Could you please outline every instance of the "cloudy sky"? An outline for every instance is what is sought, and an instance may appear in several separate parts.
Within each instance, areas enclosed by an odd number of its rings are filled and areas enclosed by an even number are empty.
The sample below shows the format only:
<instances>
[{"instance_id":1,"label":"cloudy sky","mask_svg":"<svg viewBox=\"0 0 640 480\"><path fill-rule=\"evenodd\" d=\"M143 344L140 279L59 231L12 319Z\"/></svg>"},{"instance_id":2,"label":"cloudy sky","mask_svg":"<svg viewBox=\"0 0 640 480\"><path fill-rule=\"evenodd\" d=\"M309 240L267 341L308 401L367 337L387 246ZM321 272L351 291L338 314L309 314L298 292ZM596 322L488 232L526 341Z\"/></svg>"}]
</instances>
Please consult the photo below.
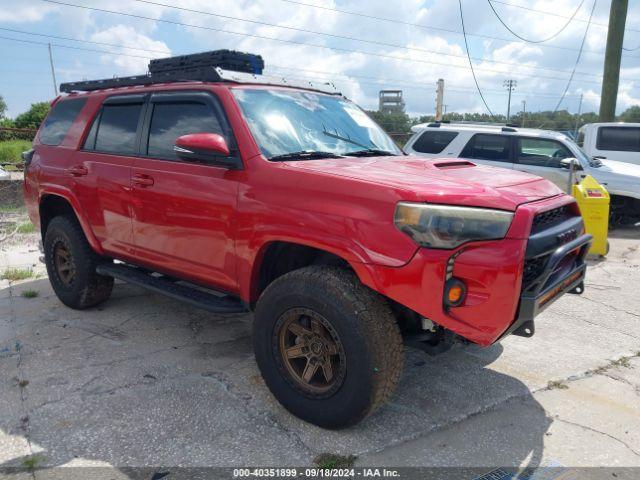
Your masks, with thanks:
<instances>
[{"instance_id":1,"label":"cloudy sky","mask_svg":"<svg viewBox=\"0 0 640 480\"><path fill-rule=\"evenodd\" d=\"M449 111L486 111L476 91L466 55L458 0L180 0L55 0L0 0L0 93L8 103L10 117L20 113L33 102L51 99L54 95L47 46L51 42L58 82L144 73L149 58L224 48L260 53L265 60L268 72L291 78L333 81L342 92L365 108L377 108L377 91L382 88L403 89L409 114L432 114L435 107L435 85L438 78L446 79L445 102ZM566 87L588 24L594 0L493 0L493 5L507 25L520 36L536 41L561 33L545 43L527 43L518 39L499 22L486 0L461 0L470 52L478 80L490 109L497 113L506 112L507 98L502 82L510 77L518 82L512 101L512 110L520 111L524 100L528 111L554 109ZM598 110L610 0L598 0L577 70L561 107L576 112L580 94L584 94L583 112ZM624 47L634 49L623 54L618 112L640 101L640 0L630 0ZM576 17L562 30L577 9Z\"/></svg>"}]
</instances>

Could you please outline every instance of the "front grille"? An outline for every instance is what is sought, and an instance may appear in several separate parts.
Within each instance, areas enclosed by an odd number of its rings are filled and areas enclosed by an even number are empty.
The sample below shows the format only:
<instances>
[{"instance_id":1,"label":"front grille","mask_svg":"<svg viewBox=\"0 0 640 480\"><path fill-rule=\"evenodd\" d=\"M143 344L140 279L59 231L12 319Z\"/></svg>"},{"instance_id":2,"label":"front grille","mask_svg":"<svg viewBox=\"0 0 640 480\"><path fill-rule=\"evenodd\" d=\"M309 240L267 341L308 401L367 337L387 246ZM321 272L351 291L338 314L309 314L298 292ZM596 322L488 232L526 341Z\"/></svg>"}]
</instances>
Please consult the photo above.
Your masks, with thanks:
<instances>
[{"instance_id":1,"label":"front grille","mask_svg":"<svg viewBox=\"0 0 640 480\"><path fill-rule=\"evenodd\" d=\"M550 255L545 255L538 257L534 258L525 260L523 276L523 290L526 290L533 285L532 284L542 273L546 265L548 259Z\"/></svg>"},{"instance_id":2,"label":"front grille","mask_svg":"<svg viewBox=\"0 0 640 480\"><path fill-rule=\"evenodd\" d=\"M532 225L532 233L536 233L560 223L572 216L568 206L566 205L561 207L538 214L534 217Z\"/></svg>"}]
</instances>

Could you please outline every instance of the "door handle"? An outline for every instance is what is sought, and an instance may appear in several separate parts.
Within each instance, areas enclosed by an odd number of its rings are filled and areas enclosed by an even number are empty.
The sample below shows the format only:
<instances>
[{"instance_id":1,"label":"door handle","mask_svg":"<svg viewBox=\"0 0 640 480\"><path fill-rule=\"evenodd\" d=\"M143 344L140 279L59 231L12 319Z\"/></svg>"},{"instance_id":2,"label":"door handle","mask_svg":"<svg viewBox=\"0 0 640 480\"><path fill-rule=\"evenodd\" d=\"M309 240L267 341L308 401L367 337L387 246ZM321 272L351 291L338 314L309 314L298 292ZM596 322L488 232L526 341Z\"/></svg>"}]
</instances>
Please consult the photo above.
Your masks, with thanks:
<instances>
[{"instance_id":1,"label":"door handle","mask_svg":"<svg viewBox=\"0 0 640 480\"><path fill-rule=\"evenodd\" d=\"M78 165L71 167L66 171L72 176L77 177L84 176L88 174L88 170L85 166L81 165Z\"/></svg>"},{"instance_id":2,"label":"door handle","mask_svg":"<svg viewBox=\"0 0 640 480\"><path fill-rule=\"evenodd\" d=\"M154 180L151 176L143 174L137 174L132 177L132 182L136 185L140 187L146 187L153 186L154 184Z\"/></svg>"}]
</instances>

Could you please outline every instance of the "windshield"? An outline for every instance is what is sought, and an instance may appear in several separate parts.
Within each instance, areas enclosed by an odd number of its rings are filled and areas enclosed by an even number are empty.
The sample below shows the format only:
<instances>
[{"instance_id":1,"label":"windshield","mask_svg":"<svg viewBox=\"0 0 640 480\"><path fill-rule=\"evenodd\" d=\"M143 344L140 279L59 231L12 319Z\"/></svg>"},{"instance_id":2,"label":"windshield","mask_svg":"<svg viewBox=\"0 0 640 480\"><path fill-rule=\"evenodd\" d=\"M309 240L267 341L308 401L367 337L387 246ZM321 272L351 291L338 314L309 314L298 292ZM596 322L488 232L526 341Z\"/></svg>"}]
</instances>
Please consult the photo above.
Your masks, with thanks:
<instances>
[{"instance_id":1,"label":"windshield","mask_svg":"<svg viewBox=\"0 0 640 480\"><path fill-rule=\"evenodd\" d=\"M386 154L401 155L401 151L380 127L376 124L356 105L340 97L301 91L235 88L231 90L240 106L253 135L263 154L270 159L289 159L297 155L298 159L332 157L353 154ZM316 155L307 155L312 151Z\"/></svg>"},{"instance_id":2,"label":"windshield","mask_svg":"<svg viewBox=\"0 0 640 480\"><path fill-rule=\"evenodd\" d=\"M592 167L597 168L602 166L602 162L600 160L592 158L588 155L586 153L578 144L568 137L565 138L566 143L570 146L579 162L583 165L588 165Z\"/></svg>"}]
</instances>

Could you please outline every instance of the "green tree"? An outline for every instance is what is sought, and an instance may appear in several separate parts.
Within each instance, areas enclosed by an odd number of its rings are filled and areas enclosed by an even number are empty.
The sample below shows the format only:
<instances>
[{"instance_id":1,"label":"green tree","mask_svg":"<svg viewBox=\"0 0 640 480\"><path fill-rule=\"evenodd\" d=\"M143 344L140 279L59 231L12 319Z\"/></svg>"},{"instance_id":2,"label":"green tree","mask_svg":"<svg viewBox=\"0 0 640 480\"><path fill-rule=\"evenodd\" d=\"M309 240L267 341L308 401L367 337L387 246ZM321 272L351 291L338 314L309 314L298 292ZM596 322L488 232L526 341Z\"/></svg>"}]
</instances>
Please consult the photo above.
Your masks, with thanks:
<instances>
[{"instance_id":1,"label":"green tree","mask_svg":"<svg viewBox=\"0 0 640 480\"><path fill-rule=\"evenodd\" d=\"M0 97L0 120L2 120L6 118L6 115L7 105L3 97L1 95Z\"/></svg>"},{"instance_id":2,"label":"green tree","mask_svg":"<svg viewBox=\"0 0 640 480\"><path fill-rule=\"evenodd\" d=\"M15 128L30 128L37 129L49 111L51 105L47 102L39 102L31 105L29 110L19 115L15 119Z\"/></svg>"},{"instance_id":3,"label":"green tree","mask_svg":"<svg viewBox=\"0 0 640 480\"><path fill-rule=\"evenodd\" d=\"M632 123L630 122L636 123L640 122L640 106L635 105L629 108L622 113L618 118L620 121L627 122Z\"/></svg>"},{"instance_id":4,"label":"green tree","mask_svg":"<svg viewBox=\"0 0 640 480\"><path fill-rule=\"evenodd\" d=\"M386 132L397 134L405 134L410 132L411 123L407 114L403 113L385 113L377 111L367 111L367 114L373 118Z\"/></svg>"}]
</instances>

